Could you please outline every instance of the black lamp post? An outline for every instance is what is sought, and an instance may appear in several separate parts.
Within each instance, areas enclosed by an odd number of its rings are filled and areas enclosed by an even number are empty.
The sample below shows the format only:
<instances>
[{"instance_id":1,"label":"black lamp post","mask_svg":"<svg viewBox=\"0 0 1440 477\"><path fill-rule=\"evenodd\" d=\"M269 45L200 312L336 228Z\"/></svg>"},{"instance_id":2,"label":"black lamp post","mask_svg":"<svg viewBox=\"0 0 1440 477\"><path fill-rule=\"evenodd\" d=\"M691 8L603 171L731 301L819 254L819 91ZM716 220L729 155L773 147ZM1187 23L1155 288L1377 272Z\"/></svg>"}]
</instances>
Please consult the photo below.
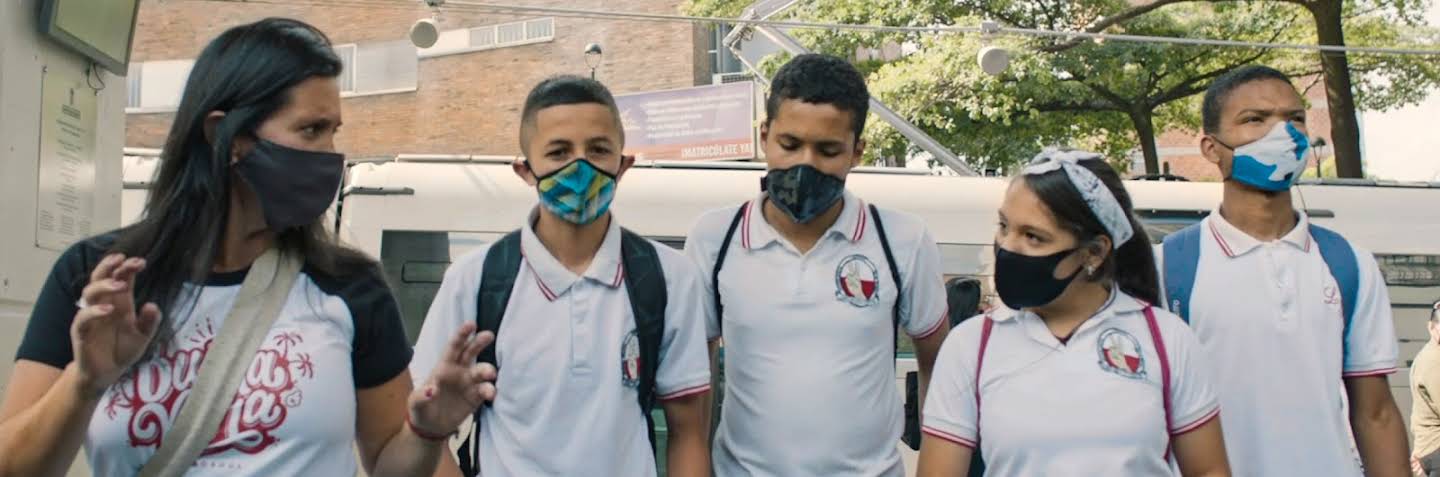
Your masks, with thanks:
<instances>
[{"instance_id":1,"label":"black lamp post","mask_svg":"<svg viewBox=\"0 0 1440 477\"><path fill-rule=\"evenodd\" d=\"M587 66L590 68L592 81L596 78L596 70L600 63L603 55L603 50L600 44L596 43L589 43L584 50L585 59Z\"/></svg>"}]
</instances>

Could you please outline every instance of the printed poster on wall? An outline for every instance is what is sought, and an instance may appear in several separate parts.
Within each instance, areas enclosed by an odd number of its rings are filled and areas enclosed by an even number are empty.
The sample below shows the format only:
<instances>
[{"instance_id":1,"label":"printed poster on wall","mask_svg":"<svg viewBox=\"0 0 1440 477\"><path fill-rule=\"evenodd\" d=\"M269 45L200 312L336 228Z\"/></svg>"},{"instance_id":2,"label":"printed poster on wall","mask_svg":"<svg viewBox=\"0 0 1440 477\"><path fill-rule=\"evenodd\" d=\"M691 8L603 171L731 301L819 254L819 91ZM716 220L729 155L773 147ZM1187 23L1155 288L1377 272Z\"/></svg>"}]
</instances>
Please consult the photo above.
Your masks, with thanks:
<instances>
[{"instance_id":1,"label":"printed poster on wall","mask_svg":"<svg viewBox=\"0 0 1440 477\"><path fill-rule=\"evenodd\" d=\"M626 137L625 152L643 160L743 160L755 157L754 103L754 86L751 81L616 96Z\"/></svg>"},{"instance_id":2,"label":"printed poster on wall","mask_svg":"<svg viewBox=\"0 0 1440 477\"><path fill-rule=\"evenodd\" d=\"M94 90L87 86L83 72L73 72L65 68L49 68L43 73L40 123L37 212L36 223L36 247L62 252L71 244L92 234L96 173L95 148L98 98Z\"/></svg>"}]
</instances>

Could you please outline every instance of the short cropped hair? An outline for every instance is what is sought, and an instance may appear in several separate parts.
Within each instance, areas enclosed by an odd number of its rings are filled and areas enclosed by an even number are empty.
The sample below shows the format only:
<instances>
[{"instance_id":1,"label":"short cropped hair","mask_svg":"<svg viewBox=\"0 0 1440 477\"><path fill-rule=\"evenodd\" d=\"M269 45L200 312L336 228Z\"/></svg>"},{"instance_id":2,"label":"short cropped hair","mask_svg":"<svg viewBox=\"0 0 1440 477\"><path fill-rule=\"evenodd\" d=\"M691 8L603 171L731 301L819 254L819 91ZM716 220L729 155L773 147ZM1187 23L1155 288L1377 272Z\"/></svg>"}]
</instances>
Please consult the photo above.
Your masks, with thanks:
<instances>
[{"instance_id":1,"label":"short cropped hair","mask_svg":"<svg viewBox=\"0 0 1440 477\"><path fill-rule=\"evenodd\" d=\"M1216 134L1220 128L1222 108L1232 92L1243 85L1258 81L1269 80L1278 80L1293 85L1291 78L1284 73L1273 68L1261 65L1250 65L1238 68L1222 75L1213 81L1205 93L1202 105L1202 120L1204 132L1208 134Z\"/></svg>"},{"instance_id":2,"label":"short cropped hair","mask_svg":"<svg viewBox=\"0 0 1440 477\"><path fill-rule=\"evenodd\" d=\"M813 104L827 104L852 115L851 121L856 140L861 137L867 117L870 96L863 76L853 65L842 59L832 56L817 54L803 54L792 59L778 70L771 82L770 93L766 101L767 125L777 116L782 102L786 100L797 100Z\"/></svg>"},{"instance_id":3,"label":"short cropped hair","mask_svg":"<svg viewBox=\"0 0 1440 477\"><path fill-rule=\"evenodd\" d=\"M612 94L602 83L591 79L573 75L561 75L547 78L534 87L529 93L523 106L520 136L520 145L523 152L528 145L528 141L535 125L536 116L540 110L556 106L579 104L598 104L606 107L613 115L617 128L621 128L620 132L622 143L624 138L623 128L618 107Z\"/></svg>"}]
</instances>

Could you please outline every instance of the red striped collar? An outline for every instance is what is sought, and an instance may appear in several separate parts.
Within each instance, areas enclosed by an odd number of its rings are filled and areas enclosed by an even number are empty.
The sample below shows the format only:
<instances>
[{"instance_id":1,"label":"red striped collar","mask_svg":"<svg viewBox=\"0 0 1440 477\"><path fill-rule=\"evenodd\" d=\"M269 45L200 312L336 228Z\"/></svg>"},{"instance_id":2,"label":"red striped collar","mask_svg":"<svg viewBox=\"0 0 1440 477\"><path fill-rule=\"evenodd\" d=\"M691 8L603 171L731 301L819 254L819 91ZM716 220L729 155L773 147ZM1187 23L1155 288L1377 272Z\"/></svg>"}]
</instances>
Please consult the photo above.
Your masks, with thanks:
<instances>
[{"instance_id":1,"label":"red striped collar","mask_svg":"<svg viewBox=\"0 0 1440 477\"><path fill-rule=\"evenodd\" d=\"M564 294L581 279L587 279L610 288L619 288L623 283L625 274L620 255L620 227L613 214L610 219L610 225L605 237L583 276L577 276L558 261L540 241L533 230L533 220L528 220L521 234L521 252L527 267L535 277L538 290L547 300L554 301Z\"/></svg>"},{"instance_id":2,"label":"red striped collar","mask_svg":"<svg viewBox=\"0 0 1440 477\"><path fill-rule=\"evenodd\" d=\"M780 235L764 218L762 208L767 196L763 193L758 197L749 203L742 217L740 234L742 247L748 250L765 247L780 240ZM870 226L870 219L865 202L846 190L843 196L844 206L837 220L827 231L825 236L834 235L842 237L853 243L858 242L865 236L866 231Z\"/></svg>"},{"instance_id":3,"label":"red striped collar","mask_svg":"<svg viewBox=\"0 0 1440 477\"><path fill-rule=\"evenodd\" d=\"M1223 253L1231 259L1245 254L1265 243L1242 231L1229 222L1222 216L1217 207L1205 220L1207 230ZM1297 222L1295 227L1277 241L1309 253L1313 240L1310 234L1308 216L1303 212L1297 212Z\"/></svg>"}]
</instances>

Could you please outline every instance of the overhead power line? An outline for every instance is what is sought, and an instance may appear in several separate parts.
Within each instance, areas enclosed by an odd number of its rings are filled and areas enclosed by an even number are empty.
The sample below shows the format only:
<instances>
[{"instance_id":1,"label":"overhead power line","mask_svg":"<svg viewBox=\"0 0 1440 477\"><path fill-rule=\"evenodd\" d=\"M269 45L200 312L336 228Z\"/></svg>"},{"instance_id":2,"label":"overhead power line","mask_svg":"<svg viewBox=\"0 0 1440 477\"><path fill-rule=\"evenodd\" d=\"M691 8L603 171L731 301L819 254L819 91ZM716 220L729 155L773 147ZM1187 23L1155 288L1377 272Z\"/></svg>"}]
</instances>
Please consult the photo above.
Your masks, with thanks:
<instances>
[{"instance_id":1,"label":"overhead power line","mask_svg":"<svg viewBox=\"0 0 1440 477\"><path fill-rule=\"evenodd\" d=\"M460 0L445 0L439 11L471 11L510 14L543 14L573 18L692 23L744 26L765 26L784 29L792 29L886 33L974 34L988 33L1017 36L1180 45L1294 50L1327 53L1426 56L1440 56L1440 49L1324 45L1258 42L1215 39L1188 38L1049 30L1000 26L992 30L984 29L980 26L897 26L747 19L585 9L519 5ZM392 1L370 0L249 0L247 2L290 6L301 5L414 10L425 5L422 0L416 0L414 6L405 6Z\"/></svg>"}]
</instances>

